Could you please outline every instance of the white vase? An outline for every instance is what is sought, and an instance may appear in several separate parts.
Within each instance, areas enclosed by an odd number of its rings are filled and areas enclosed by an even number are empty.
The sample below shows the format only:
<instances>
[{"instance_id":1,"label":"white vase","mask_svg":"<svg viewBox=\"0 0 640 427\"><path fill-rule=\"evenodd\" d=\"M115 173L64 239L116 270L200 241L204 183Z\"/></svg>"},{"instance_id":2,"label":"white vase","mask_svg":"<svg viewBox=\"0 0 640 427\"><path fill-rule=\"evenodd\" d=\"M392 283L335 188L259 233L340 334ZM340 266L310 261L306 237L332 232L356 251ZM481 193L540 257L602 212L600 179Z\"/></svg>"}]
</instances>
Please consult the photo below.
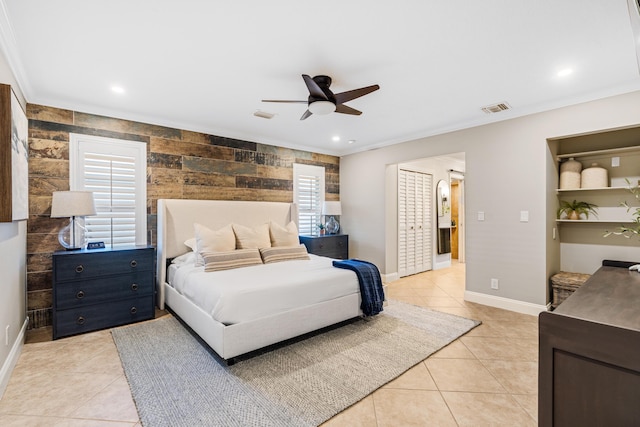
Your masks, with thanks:
<instances>
[{"instance_id":1,"label":"white vase","mask_svg":"<svg viewBox=\"0 0 640 427\"><path fill-rule=\"evenodd\" d=\"M572 157L560 165L560 178L559 189L577 189L581 188L581 176L582 164Z\"/></svg>"},{"instance_id":2,"label":"white vase","mask_svg":"<svg viewBox=\"0 0 640 427\"><path fill-rule=\"evenodd\" d=\"M603 188L608 187L608 171L604 168L599 166L598 163L592 163L591 167L584 169L581 173L581 188Z\"/></svg>"}]
</instances>

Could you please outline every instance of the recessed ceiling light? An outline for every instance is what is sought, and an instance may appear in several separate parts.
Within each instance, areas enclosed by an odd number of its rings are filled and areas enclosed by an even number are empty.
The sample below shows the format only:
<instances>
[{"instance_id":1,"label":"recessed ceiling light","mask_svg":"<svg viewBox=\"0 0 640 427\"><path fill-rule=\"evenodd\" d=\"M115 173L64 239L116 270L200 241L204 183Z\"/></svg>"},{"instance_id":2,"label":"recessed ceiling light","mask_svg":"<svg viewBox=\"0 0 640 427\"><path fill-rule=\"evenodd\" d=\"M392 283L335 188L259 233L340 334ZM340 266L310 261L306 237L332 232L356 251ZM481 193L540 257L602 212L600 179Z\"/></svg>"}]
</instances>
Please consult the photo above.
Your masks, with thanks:
<instances>
[{"instance_id":1,"label":"recessed ceiling light","mask_svg":"<svg viewBox=\"0 0 640 427\"><path fill-rule=\"evenodd\" d=\"M573 73L573 69L569 68L565 68L565 69L560 70L557 72L557 76L560 77L564 77L568 76Z\"/></svg>"},{"instance_id":2,"label":"recessed ceiling light","mask_svg":"<svg viewBox=\"0 0 640 427\"><path fill-rule=\"evenodd\" d=\"M334 142L338 142L340 141L340 137L338 136L333 136L332 139Z\"/></svg>"},{"instance_id":3,"label":"recessed ceiling light","mask_svg":"<svg viewBox=\"0 0 640 427\"><path fill-rule=\"evenodd\" d=\"M349 141L348 139L348 144L352 144L356 142L354 139L350 139Z\"/></svg>"},{"instance_id":4,"label":"recessed ceiling light","mask_svg":"<svg viewBox=\"0 0 640 427\"><path fill-rule=\"evenodd\" d=\"M111 87L112 92L119 94L124 94L125 92L124 88L120 87L122 86L117 86L115 85Z\"/></svg>"}]
</instances>

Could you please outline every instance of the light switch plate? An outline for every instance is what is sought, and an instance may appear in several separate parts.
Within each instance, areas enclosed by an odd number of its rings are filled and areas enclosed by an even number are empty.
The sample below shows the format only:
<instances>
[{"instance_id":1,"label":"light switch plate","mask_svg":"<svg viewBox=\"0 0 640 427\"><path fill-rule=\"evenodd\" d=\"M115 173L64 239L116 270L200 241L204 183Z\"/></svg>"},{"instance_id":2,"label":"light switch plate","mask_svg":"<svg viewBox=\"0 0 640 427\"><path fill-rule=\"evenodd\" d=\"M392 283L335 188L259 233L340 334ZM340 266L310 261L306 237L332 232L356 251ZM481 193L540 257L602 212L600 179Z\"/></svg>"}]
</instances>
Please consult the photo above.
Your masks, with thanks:
<instances>
[{"instance_id":1,"label":"light switch plate","mask_svg":"<svg viewBox=\"0 0 640 427\"><path fill-rule=\"evenodd\" d=\"M478 211L477 217L478 219L478 221L484 221L485 219L485 213L482 211Z\"/></svg>"},{"instance_id":2,"label":"light switch plate","mask_svg":"<svg viewBox=\"0 0 640 427\"><path fill-rule=\"evenodd\" d=\"M614 156L616 157L612 157L611 162L611 166L614 167L619 167L620 165L620 157Z\"/></svg>"},{"instance_id":3,"label":"light switch plate","mask_svg":"<svg viewBox=\"0 0 640 427\"><path fill-rule=\"evenodd\" d=\"M528 222L529 220L529 212L527 211L520 211L520 222Z\"/></svg>"}]
</instances>

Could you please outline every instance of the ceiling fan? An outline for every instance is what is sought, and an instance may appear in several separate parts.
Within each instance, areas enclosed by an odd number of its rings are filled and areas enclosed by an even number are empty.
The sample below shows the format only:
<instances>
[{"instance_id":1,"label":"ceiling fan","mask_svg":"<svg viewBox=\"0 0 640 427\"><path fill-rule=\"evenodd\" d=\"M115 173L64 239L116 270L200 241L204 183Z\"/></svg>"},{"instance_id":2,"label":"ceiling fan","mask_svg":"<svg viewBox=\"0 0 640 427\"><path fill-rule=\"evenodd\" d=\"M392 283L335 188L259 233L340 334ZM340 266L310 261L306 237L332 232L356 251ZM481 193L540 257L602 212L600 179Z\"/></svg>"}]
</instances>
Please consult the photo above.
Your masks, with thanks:
<instances>
[{"instance_id":1,"label":"ceiling fan","mask_svg":"<svg viewBox=\"0 0 640 427\"><path fill-rule=\"evenodd\" d=\"M304 120L313 114L325 115L334 112L353 115L361 115L362 112L353 108L344 105L344 103L368 94L379 89L379 85L374 85L335 94L329 88L331 84L332 80L329 76L319 75L312 78L304 73L302 77L310 93L307 101L285 100L262 100L262 102L295 103L308 103L308 108L299 120Z\"/></svg>"}]
</instances>

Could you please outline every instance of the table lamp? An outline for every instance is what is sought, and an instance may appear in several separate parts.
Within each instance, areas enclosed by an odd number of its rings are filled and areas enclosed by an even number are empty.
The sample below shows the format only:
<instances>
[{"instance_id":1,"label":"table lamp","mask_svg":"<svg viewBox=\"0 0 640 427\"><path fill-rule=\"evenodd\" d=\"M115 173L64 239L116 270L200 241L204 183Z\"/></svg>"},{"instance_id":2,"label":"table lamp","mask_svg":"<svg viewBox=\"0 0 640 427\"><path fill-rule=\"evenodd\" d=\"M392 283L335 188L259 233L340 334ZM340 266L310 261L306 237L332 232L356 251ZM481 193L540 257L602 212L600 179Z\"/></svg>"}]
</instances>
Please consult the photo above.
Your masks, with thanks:
<instances>
[{"instance_id":1,"label":"table lamp","mask_svg":"<svg viewBox=\"0 0 640 427\"><path fill-rule=\"evenodd\" d=\"M53 191L51 214L51 218L68 217L72 218L69 224L59 231L58 238L60 244L68 250L75 250L82 249L86 243L86 229L80 222L76 221L76 217L82 217L96 214L95 204L92 192L88 191Z\"/></svg>"},{"instance_id":2,"label":"table lamp","mask_svg":"<svg viewBox=\"0 0 640 427\"><path fill-rule=\"evenodd\" d=\"M338 222L334 217L334 215L341 215L341 201L328 201L323 204L322 214L330 217L325 225L326 231L330 234L337 234L340 228L340 224Z\"/></svg>"}]
</instances>

